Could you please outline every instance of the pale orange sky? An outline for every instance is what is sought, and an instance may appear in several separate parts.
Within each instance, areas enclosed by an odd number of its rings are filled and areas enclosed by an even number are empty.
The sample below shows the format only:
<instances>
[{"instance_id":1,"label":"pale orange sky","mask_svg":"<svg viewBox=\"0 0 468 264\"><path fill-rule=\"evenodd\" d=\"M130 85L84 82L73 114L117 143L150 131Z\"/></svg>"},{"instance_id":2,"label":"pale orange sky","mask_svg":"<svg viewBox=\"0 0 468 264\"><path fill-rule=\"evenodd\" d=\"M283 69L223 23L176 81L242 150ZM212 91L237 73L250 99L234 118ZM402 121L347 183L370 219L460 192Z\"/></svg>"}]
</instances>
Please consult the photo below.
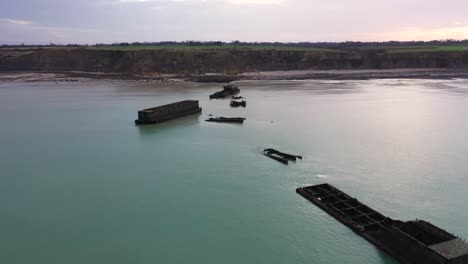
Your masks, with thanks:
<instances>
[{"instance_id":1,"label":"pale orange sky","mask_svg":"<svg viewBox=\"0 0 468 264\"><path fill-rule=\"evenodd\" d=\"M0 5L0 43L79 43L153 41L173 40L274 41L292 42L299 41L359 41L468 39L468 1L464 0L429 1L415 0L410 1L332 0L323 1L311 0L1 0Z\"/></svg>"}]
</instances>

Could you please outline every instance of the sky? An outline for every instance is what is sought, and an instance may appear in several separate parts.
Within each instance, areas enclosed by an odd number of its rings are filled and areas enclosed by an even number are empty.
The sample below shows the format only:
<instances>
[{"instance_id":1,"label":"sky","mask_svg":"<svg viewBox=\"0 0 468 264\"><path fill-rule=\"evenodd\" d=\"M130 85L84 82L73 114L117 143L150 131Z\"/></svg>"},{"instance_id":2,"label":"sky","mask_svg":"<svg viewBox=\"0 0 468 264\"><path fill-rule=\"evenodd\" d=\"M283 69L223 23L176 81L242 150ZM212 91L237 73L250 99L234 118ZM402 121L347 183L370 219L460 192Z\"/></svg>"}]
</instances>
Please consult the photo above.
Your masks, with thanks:
<instances>
[{"instance_id":1,"label":"sky","mask_svg":"<svg viewBox=\"0 0 468 264\"><path fill-rule=\"evenodd\" d=\"M69 44L74 43L85 44L125 42L165 41L172 40L179 41L190 40L207 41L211 40L232 41L265 41L296 42L305 41L316 42L414 40L468 39L468 0L349 0L0 0L0 44Z\"/></svg>"}]
</instances>

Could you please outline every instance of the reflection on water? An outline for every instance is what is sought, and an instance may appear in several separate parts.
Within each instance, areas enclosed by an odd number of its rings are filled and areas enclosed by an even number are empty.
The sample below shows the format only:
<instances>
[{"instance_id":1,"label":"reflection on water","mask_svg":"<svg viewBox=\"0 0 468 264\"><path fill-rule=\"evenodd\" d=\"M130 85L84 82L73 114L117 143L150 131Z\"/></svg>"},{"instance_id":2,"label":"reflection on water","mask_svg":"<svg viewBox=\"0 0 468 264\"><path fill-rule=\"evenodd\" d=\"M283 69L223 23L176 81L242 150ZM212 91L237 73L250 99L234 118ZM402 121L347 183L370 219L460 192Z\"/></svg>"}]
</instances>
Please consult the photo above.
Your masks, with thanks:
<instances>
[{"instance_id":1,"label":"reflection on water","mask_svg":"<svg viewBox=\"0 0 468 264\"><path fill-rule=\"evenodd\" d=\"M291 91L297 91L299 92L304 91L308 93L321 94L341 94L356 93L365 92L358 84L358 82L348 81L349 82L339 81L332 81L324 80L322 81L262 81L261 83L257 82L247 81L240 82L241 86L242 84L251 85L265 91L276 91L280 90Z\"/></svg>"},{"instance_id":2,"label":"reflection on water","mask_svg":"<svg viewBox=\"0 0 468 264\"><path fill-rule=\"evenodd\" d=\"M156 133L171 133L180 129L184 129L199 125L200 122L204 121L202 117L202 113L198 113L179 118L174 120L170 120L159 124L141 125L134 125L138 130L140 136L144 137L148 136L151 137L159 134Z\"/></svg>"},{"instance_id":3,"label":"reflection on water","mask_svg":"<svg viewBox=\"0 0 468 264\"><path fill-rule=\"evenodd\" d=\"M305 91L320 95L321 94L325 95L328 94L341 94L360 93L366 91L360 88L357 83L349 82L348 83L342 82L336 82L329 81L325 82L313 83L312 85L309 83L304 84L297 88Z\"/></svg>"},{"instance_id":4,"label":"reflection on water","mask_svg":"<svg viewBox=\"0 0 468 264\"><path fill-rule=\"evenodd\" d=\"M468 94L468 88L465 80L455 80L451 81L437 81L427 82L423 84L423 86L436 91L450 94L454 95L467 96Z\"/></svg>"}]
</instances>

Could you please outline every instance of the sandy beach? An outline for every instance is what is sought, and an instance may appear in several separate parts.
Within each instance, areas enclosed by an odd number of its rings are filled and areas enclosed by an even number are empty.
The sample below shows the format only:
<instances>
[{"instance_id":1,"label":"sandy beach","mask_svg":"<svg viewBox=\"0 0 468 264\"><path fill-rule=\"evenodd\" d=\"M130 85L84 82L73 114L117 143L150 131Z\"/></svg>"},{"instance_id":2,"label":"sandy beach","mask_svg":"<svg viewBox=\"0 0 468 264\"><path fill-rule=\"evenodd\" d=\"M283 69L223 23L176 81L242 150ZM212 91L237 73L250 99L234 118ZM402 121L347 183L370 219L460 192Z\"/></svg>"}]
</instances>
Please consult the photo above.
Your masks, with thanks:
<instances>
[{"instance_id":1,"label":"sandy beach","mask_svg":"<svg viewBox=\"0 0 468 264\"><path fill-rule=\"evenodd\" d=\"M445 79L468 78L468 69L446 69L426 68L424 69L390 69L380 70L376 69L362 70L306 70L284 71L252 72L241 73L236 75L225 75L217 73L210 73L199 75L189 75L159 74L155 73L139 74L105 73L97 72L0 72L0 81L51 82L65 82L82 81L92 79L104 79L134 81L143 81L150 82L155 81L164 82L187 81L194 81L195 77L206 76L217 76L222 79L224 77L237 80L301 80L312 79L335 80L358 80L381 79Z\"/></svg>"}]
</instances>

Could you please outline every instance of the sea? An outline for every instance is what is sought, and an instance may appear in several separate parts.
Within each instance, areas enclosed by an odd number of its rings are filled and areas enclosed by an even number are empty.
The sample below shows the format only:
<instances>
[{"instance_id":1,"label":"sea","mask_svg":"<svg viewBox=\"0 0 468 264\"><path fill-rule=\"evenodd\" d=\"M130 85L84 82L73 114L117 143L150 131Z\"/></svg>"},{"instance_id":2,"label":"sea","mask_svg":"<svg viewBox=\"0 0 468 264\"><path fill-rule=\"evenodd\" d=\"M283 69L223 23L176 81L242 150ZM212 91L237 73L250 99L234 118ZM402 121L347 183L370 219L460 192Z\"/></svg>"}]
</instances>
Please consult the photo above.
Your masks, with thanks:
<instances>
[{"instance_id":1,"label":"sea","mask_svg":"<svg viewBox=\"0 0 468 264\"><path fill-rule=\"evenodd\" d=\"M328 182L388 217L404 220L424 219L461 237L468 239L468 80L391 79L338 81L325 80L251 81L236 82L248 107L230 108L228 99L210 100L208 95L222 89L222 85L185 82L139 82L85 79L78 82L47 82L1 81L0 89L0 264L84 264L214 263L273 264L349 263L392 264L397 262L295 192L296 188ZM135 126L138 110L187 99L198 100L204 112L156 125ZM285 165L262 155L264 148L273 148L289 153L302 155L304 159ZM204 122L209 116L246 117L243 125Z\"/></svg>"}]
</instances>

